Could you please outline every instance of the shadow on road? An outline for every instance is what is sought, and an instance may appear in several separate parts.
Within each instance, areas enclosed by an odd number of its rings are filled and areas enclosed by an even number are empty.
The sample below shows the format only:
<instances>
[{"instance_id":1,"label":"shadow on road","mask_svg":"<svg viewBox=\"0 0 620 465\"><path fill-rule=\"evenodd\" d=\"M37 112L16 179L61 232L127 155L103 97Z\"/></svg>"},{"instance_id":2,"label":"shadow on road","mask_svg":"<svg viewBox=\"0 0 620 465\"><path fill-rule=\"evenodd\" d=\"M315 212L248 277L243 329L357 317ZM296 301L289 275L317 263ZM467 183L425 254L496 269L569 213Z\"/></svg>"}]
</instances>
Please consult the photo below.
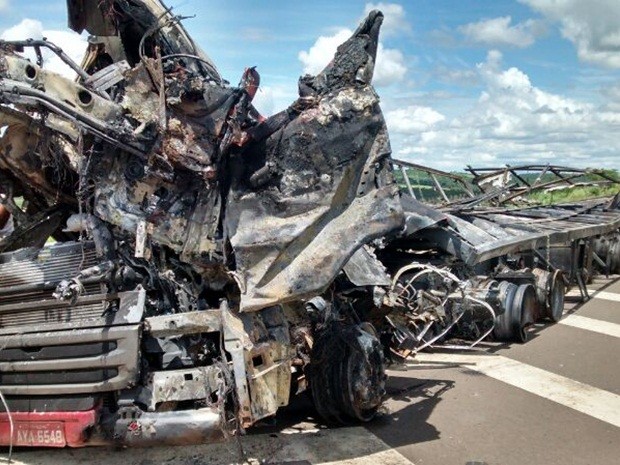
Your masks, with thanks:
<instances>
[{"instance_id":1,"label":"shadow on road","mask_svg":"<svg viewBox=\"0 0 620 465\"><path fill-rule=\"evenodd\" d=\"M388 381L388 398L386 403L390 411L377 419L367 426L370 431L376 435L392 448L416 444L440 439L442 433L428 421L433 411L441 401L444 394L454 386L454 380L426 379L419 379L397 375L392 373Z\"/></svg>"}]
</instances>

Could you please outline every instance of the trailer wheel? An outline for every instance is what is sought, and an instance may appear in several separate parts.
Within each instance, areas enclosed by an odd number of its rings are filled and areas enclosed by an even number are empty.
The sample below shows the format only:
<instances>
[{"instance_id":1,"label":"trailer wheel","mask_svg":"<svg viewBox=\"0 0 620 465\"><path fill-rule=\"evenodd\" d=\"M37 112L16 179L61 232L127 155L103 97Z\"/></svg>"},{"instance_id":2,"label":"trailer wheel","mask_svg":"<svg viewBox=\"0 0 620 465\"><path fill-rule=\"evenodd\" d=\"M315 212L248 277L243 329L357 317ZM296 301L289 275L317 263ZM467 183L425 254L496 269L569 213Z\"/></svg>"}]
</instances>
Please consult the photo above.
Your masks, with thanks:
<instances>
[{"instance_id":1,"label":"trailer wheel","mask_svg":"<svg viewBox=\"0 0 620 465\"><path fill-rule=\"evenodd\" d=\"M520 314L514 314L515 307L513 305L514 297L518 286L507 281L503 281L499 283L500 300L503 312L495 318L495 326L493 330L493 335L495 339L502 341L509 341L513 340L514 332L514 328L517 324L520 325Z\"/></svg>"},{"instance_id":2,"label":"trailer wheel","mask_svg":"<svg viewBox=\"0 0 620 465\"><path fill-rule=\"evenodd\" d=\"M554 322L559 322L562 317L564 308L565 292L566 290L564 281L561 272L557 272L553 274L548 300L548 305L546 309L546 314L545 316Z\"/></svg>"},{"instance_id":3,"label":"trailer wheel","mask_svg":"<svg viewBox=\"0 0 620 465\"><path fill-rule=\"evenodd\" d=\"M535 288L530 284L523 284L518 286L513 302L515 316L520 314L519 324L514 326L514 338L517 342L526 343L529 339L529 334L526 329L529 326L534 323L537 306L538 306Z\"/></svg>"},{"instance_id":4,"label":"trailer wheel","mask_svg":"<svg viewBox=\"0 0 620 465\"><path fill-rule=\"evenodd\" d=\"M496 317L493 334L496 339L502 341L512 341L524 343L529 339L529 334L525 329L535 321L535 314L537 306L537 298L535 288L529 284L516 285L506 281L502 281L499 287L502 305L504 312Z\"/></svg>"}]
</instances>

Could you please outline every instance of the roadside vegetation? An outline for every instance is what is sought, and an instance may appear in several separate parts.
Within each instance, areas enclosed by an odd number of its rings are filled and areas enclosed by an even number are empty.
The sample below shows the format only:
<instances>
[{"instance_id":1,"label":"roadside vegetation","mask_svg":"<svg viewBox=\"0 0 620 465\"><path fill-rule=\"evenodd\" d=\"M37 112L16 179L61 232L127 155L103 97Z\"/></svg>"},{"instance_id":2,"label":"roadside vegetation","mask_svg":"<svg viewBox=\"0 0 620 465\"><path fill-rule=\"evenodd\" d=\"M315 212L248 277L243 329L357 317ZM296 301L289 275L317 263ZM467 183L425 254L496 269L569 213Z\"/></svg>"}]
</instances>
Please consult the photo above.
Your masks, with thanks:
<instances>
[{"instance_id":1,"label":"roadside vegetation","mask_svg":"<svg viewBox=\"0 0 620 465\"><path fill-rule=\"evenodd\" d=\"M620 192L620 183L613 183L613 184L594 186L580 186L569 188L552 190L548 191L534 192L528 196L528 200L545 205L560 203L564 203L575 202L592 198L611 197Z\"/></svg>"},{"instance_id":2,"label":"roadside vegetation","mask_svg":"<svg viewBox=\"0 0 620 465\"><path fill-rule=\"evenodd\" d=\"M544 205L575 202L594 198L611 197L620 192L620 175L617 170L599 170L598 173L616 181L607 180L596 173L590 173L571 179L572 185L562 184L545 189L534 191L521 197L525 202ZM417 199L425 203L434 204L443 203L444 199L440 192L435 185L435 181L428 173L416 170L408 170L409 182ZM468 198L469 196L465 187L458 181L448 178L436 176L441 185L444 192L451 202ZM549 173L539 178L539 173L527 173L520 176L530 184L544 184L560 179L553 174ZM457 176L467 183L475 195L483 193L477 186L472 183L473 177L470 173L458 172L453 172L449 174ZM405 193L408 189L403 175L400 170L395 170L394 175L397 182ZM600 183L595 185L586 185L592 183ZM525 184L520 182L518 184L522 186Z\"/></svg>"}]
</instances>

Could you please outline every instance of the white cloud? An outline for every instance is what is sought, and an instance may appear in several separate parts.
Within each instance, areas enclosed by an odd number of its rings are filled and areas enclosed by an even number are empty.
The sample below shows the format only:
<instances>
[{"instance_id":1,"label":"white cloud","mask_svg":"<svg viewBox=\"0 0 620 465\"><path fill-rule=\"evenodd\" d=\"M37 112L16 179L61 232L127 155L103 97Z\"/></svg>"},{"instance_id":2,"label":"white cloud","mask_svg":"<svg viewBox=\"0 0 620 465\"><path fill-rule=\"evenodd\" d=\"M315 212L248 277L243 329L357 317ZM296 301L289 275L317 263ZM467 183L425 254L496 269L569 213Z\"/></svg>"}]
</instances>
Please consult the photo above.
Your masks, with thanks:
<instances>
[{"instance_id":1,"label":"white cloud","mask_svg":"<svg viewBox=\"0 0 620 465\"><path fill-rule=\"evenodd\" d=\"M436 124L445 120L445 116L430 107L412 105L407 107L386 112L385 116L388 126L393 133L401 133L408 134L416 132L427 131Z\"/></svg>"},{"instance_id":2,"label":"white cloud","mask_svg":"<svg viewBox=\"0 0 620 465\"><path fill-rule=\"evenodd\" d=\"M395 35L401 33L407 33L411 32L411 27L405 17L406 16L405 11L402 5L394 3L386 3L381 2L377 3L366 3L364 13L365 16L373 10L380 10L384 15L384 19L381 31L381 33L385 36Z\"/></svg>"},{"instance_id":3,"label":"white cloud","mask_svg":"<svg viewBox=\"0 0 620 465\"><path fill-rule=\"evenodd\" d=\"M444 65L439 65L433 71L433 76L443 82L460 86L470 86L478 84L478 75L475 70L464 68L454 69Z\"/></svg>"},{"instance_id":4,"label":"white cloud","mask_svg":"<svg viewBox=\"0 0 620 465\"><path fill-rule=\"evenodd\" d=\"M292 79L285 82L267 86L260 86L258 91L254 97L253 104L258 111L264 116L270 116L286 108L298 98L296 87L296 80Z\"/></svg>"},{"instance_id":5,"label":"white cloud","mask_svg":"<svg viewBox=\"0 0 620 465\"><path fill-rule=\"evenodd\" d=\"M30 38L41 38L43 29L42 24L40 21L29 19L24 19L18 24L3 31L0 37L5 40L24 40Z\"/></svg>"},{"instance_id":6,"label":"white cloud","mask_svg":"<svg viewBox=\"0 0 620 465\"><path fill-rule=\"evenodd\" d=\"M248 41L253 42L265 42L270 41L274 39L273 31L271 31L265 28L247 27L240 30L240 35Z\"/></svg>"},{"instance_id":7,"label":"white cloud","mask_svg":"<svg viewBox=\"0 0 620 465\"><path fill-rule=\"evenodd\" d=\"M380 42L377 51L377 62L375 67L375 71L373 79L373 84L377 86L386 86L403 80L407 72L404 56L399 50L385 48Z\"/></svg>"},{"instance_id":8,"label":"white cloud","mask_svg":"<svg viewBox=\"0 0 620 465\"><path fill-rule=\"evenodd\" d=\"M333 58L338 46L349 38L354 32L348 29L341 29L330 36L320 36L308 51L303 51L299 52L298 57L303 65L303 72L314 75L319 73ZM378 46L373 84L377 86L386 86L403 80L407 71L404 55L399 50L387 48L380 42Z\"/></svg>"},{"instance_id":9,"label":"white cloud","mask_svg":"<svg viewBox=\"0 0 620 465\"><path fill-rule=\"evenodd\" d=\"M602 94L612 102L620 104L620 81L617 82L602 89Z\"/></svg>"},{"instance_id":10,"label":"white cloud","mask_svg":"<svg viewBox=\"0 0 620 465\"><path fill-rule=\"evenodd\" d=\"M475 70L485 90L466 109L455 112L456 116L448 117L429 107L417 108L409 106L387 112L386 117L396 157L404 157L449 170L463 168L466 164L545 163L564 164L584 167L588 166L620 168L620 138L616 137L620 129L620 106L608 105L602 107L545 91L535 86L528 75L518 68L503 66L501 52L490 51L485 62L478 64ZM611 102L620 101L620 91L614 85L606 90Z\"/></svg>"},{"instance_id":11,"label":"white cloud","mask_svg":"<svg viewBox=\"0 0 620 465\"><path fill-rule=\"evenodd\" d=\"M29 38L38 39L47 38L49 41L62 48L64 52L76 62L80 64L87 46L87 41L77 33L63 30L44 30L42 22L26 18L18 24L7 29L0 34L0 38L6 40L24 40ZM47 49L42 49L42 53L44 61L44 68L58 73L71 78L75 77L75 73L56 55ZM33 49L27 48L24 53L25 56L33 61L37 60Z\"/></svg>"},{"instance_id":12,"label":"white cloud","mask_svg":"<svg viewBox=\"0 0 620 465\"><path fill-rule=\"evenodd\" d=\"M538 37L545 32L545 25L540 21L530 19L521 23L512 25L512 18L509 16L505 16L467 24L459 27L458 29L469 41L486 45L495 46L507 45L522 48L532 45Z\"/></svg>"},{"instance_id":13,"label":"white cloud","mask_svg":"<svg viewBox=\"0 0 620 465\"><path fill-rule=\"evenodd\" d=\"M620 5L617 0L519 0L553 21L558 22L563 36L575 44L579 58L583 61L607 67L620 68Z\"/></svg>"},{"instance_id":14,"label":"white cloud","mask_svg":"<svg viewBox=\"0 0 620 465\"><path fill-rule=\"evenodd\" d=\"M352 35L353 31L346 29L341 29L330 36L320 36L308 51L300 51L298 57L303 65L303 72L312 75L318 74L333 58L338 46L345 41Z\"/></svg>"}]
</instances>

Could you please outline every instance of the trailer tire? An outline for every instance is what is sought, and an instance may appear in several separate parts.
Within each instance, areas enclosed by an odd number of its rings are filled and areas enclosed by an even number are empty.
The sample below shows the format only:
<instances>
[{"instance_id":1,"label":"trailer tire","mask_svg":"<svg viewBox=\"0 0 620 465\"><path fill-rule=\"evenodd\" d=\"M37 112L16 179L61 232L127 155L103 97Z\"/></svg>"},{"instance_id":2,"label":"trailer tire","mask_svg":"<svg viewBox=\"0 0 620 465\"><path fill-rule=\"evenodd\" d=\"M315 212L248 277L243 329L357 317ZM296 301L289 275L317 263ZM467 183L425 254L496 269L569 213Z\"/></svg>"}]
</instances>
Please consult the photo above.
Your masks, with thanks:
<instances>
[{"instance_id":1,"label":"trailer tire","mask_svg":"<svg viewBox=\"0 0 620 465\"><path fill-rule=\"evenodd\" d=\"M561 320L563 314L565 297L566 287L561 272L554 272L551 283L546 311L546 317L550 320L557 323Z\"/></svg>"}]
</instances>

